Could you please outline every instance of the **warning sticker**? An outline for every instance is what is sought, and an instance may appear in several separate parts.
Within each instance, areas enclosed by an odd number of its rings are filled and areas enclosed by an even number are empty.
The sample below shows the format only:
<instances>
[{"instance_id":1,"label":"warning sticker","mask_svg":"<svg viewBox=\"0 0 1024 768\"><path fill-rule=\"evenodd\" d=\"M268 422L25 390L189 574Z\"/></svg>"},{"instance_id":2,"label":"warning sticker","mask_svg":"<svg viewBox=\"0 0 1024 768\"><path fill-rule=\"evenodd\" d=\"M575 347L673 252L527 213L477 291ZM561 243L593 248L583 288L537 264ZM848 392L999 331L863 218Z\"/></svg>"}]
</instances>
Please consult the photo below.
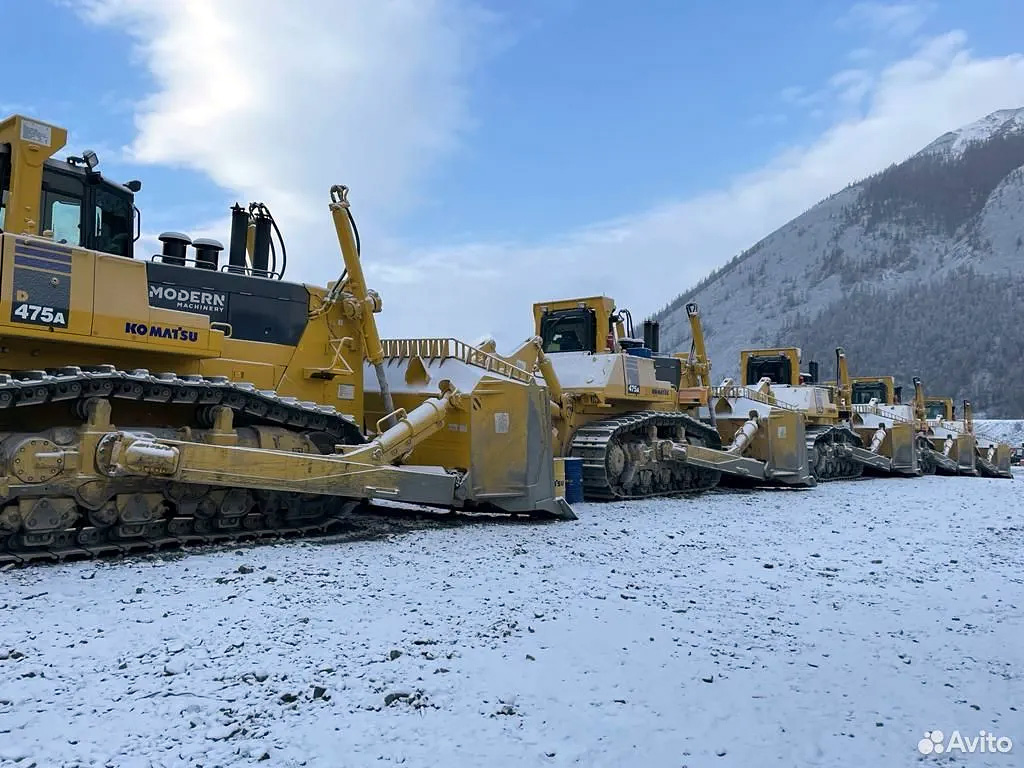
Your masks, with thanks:
<instances>
[{"instance_id":1,"label":"warning sticker","mask_svg":"<svg viewBox=\"0 0 1024 768\"><path fill-rule=\"evenodd\" d=\"M21 125L21 140L44 146L50 146L52 142L52 132L50 126L30 120L23 119Z\"/></svg>"},{"instance_id":2,"label":"warning sticker","mask_svg":"<svg viewBox=\"0 0 1024 768\"><path fill-rule=\"evenodd\" d=\"M498 412L494 414L495 432L499 434L506 434L509 430L510 418L508 412Z\"/></svg>"},{"instance_id":3,"label":"warning sticker","mask_svg":"<svg viewBox=\"0 0 1024 768\"><path fill-rule=\"evenodd\" d=\"M338 384L337 397L340 400L350 400L354 399L355 391L354 385L350 384Z\"/></svg>"}]
</instances>

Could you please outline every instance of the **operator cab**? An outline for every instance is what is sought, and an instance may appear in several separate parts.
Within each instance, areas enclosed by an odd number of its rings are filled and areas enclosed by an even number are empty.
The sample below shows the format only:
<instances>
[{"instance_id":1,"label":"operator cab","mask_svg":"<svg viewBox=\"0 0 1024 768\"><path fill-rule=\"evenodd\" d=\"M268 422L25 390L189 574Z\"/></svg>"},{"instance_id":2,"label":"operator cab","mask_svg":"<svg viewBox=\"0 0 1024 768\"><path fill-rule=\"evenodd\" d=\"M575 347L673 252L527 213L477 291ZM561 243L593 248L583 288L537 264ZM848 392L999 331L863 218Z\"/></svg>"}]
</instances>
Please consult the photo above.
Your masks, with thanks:
<instances>
[{"instance_id":1,"label":"operator cab","mask_svg":"<svg viewBox=\"0 0 1024 768\"><path fill-rule=\"evenodd\" d=\"M544 353L571 352L596 352L597 319L594 309L587 307L576 307L578 308L544 311L540 321L540 334Z\"/></svg>"},{"instance_id":2,"label":"operator cab","mask_svg":"<svg viewBox=\"0 0 1024 768\"><path fill-rule=\"evenodd\" d=\"M945 420L952 420L955 416L955 407L948 407L948 404L942 400L926 400L925 406L926 418L930 420L936 419Z\"/></svg>"},{"instance_id":3,"label":"operator cab","mask_svg":"<svg viewBox=\"0 0 1024 768\"><path fill-rule=\"evenodd\" d=\"M678 386L681 375L681 361L672 355L659 355L659 324L654 320L645 320L643 326L643 338L635 337L631 313L626 309L616 309L613 300L604 296L562 301L551 304L534 304L536 331L545 354L566 353L609 354L625 354L629 356L653 359L656 380Z\"/></svg>"},{"instance_id":4,"label":"operator cab","mask_svg":"<svg viewBox=\"0 0 1024 768\"><path fill-rule=\"evenodd\" d=\"M875 382L854 382L852 385L852 400L853 404L868 404L873 399L880 403L886 404L890 403L888 389L885 382L880 381Z\"/></svg>"},{"instance_id":5,"label":"operator cab","mask_svg":"<svg viewBox=\"0 0 1024 768\"><path fill-rule=\"evenodd\" d=\"M48 159L44 162L39 231L52 230L56 242L86 248L129 258L133 257L133 247L140 234L140 221L133 194L141 190L141 182L131 180L124 185L104 179L96 169L99 160L94 152L87 151L80 157L70 157L65 160ZM11 180L11 153L9 145L0 144L0 229L3 228Z\"/></svg>"},{"instance_id":6,"label":"operator cab","mask_svg":"<svg viewBox=\"0 0 1024 768\"><path fill-rule=\"evenodd\" d=\"M745 375L745 386L754 386L763 378L768 378L772 384L783 385L789 385L792 381L792 363L788 356L781 354L777 355L752 355L748 358Z\"/></svg>"}]
</instances>

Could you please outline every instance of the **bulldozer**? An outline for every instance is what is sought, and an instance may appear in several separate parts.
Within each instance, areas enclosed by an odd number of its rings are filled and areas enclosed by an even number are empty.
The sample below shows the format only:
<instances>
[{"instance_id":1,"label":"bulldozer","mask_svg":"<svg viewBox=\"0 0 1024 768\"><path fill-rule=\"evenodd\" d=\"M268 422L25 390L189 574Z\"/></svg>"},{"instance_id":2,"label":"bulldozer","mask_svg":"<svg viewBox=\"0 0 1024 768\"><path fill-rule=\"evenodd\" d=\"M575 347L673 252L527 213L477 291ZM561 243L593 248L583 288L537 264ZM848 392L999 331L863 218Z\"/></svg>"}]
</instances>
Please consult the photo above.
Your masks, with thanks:
<instances>
[{"instance_id":1,"label":"bulldozer","mask_svg":"<svg viewBox=\"0 0 1024 768\"><path fill-rule=\"evenodd\" d=\"M955 420L955 408L951 398L937 397L926 397L920 377L914 377L913 382L915 390L914 407L919 436L927 445L925 472L932 474L977 476L978 472L976 465L976 448L974 436Z\"/></svg>"},{"instance_id":2,"label":"bulldozer","mask_svg":"<svg viewBox=\"0 0 1024 768\"><path fill-rule=\"evenodd\" d=\"M763 465L763 471L756 473L724 473L720 485L732 487L770 487L811 488L817 484L810 470L806 445L804 416L795 409L778 403L772 403L758 392L736 389L728 379L722 387L711 386L712 363L708 356L699 308L695 302L688 302L685 307L691 331L691 342L689 351L672 355L681 359L681 377L679 387L679 401L682 409L714 428L725 443L731 445L743 440L743 454ZM738 398L734 401L723 396L727 391ZM732 409L733 401L740 407ZM654 323L655 337L658 325Z\"/></svg>"},{"instance_id":3,"label":"bulldozer","mask_svg":"<svg viewBox=\"0 0 1024 768\"><path fill-rule=\"evenodd\" d=\"M325 532L356 505L379 499L438 508L574 519L574 511L555 491L553 446L548 428L550 398L540 382L498 367L470 380L454 365L414 409L395 407L383 365L384 347L374 321L383 304L363 276L359 235L344 186L331 187L328 206L344 264L340 277L324 287L286 281L287 252L276 221L264 203L233 206L227 262L221 263L222 243L165 231L160 254L136 253L141 231L136 198L141 182L119 183L101 176L95 152L57 159L68 138L66 129L20 114L0 121L0 433L0 564L85 557L224 540ZM479 428L459 434L471 459L496 465L446 466L444 457L419 450L415 465L408 458L429 437L471 419ZM365 407L366 376L375 379L384 412L370 425Z\"/></svg>"},{"instance_id":4,"label":"bulldozer","mask_svg":"<svg viewBox=\"0 0 1024 768\"><path fill-rule=\"evenodd\" d=\"M845 410L841 413L871 452L888 459L888 467L873 463L864 465L865 474L879 476L917 477L922 475L921 456L923 446L919 442L914 417L914 405L902 403L902 387L897 387L894 376L850 377L844 351L840 347L837 351L837 380L828 382L829 386L835 387L839 393L839 402L848 404Z\"/></svg>"},{"instance_id":5,"label":"bulldozer","mask_svg":"<svg viewBox=\"0 0 1024 768\"><path fill-rule=\"evenodd\" d=\"M707 406L709 367L701 334L694 337L698 347L689 356L661 354L658 323L645 321L641 338L636 332L630 310L617 308L615 300L605 295L540 302L533 305L534 333L509 358L540 375L552 396L556 455L582 460L584 497L593 500L637 498L706 491L728 478L751 484L770 482L803 486L808 476L798 433L803 423L792 414L777 412L763 418L755 413L725 441L717 429L700 418L700 410ZM753 448L764 453L751 457Z\"/></svg>"},{"instance_id":6,"label":"bulldozer","mask_svg":"<svg viewBox=\"0 0 1024 768\"><path fill-rule=\"evenodd\" d=\"M929 465L926 470L949 475L955 474L1009 479L1013 477L1011 467L1013 449L1010 445L987 436L977 434L974 427L973 412L970 401L963 400L962 419L957 419L952 398L926 395L920 378L914 378L915 396L915 416L920 439L929 449Z\"/></svg>"},{"instance_id":7,"label":"bulldozer","mask_svg":"<svg viewBox=\"0 0 1024 768\"><path fill-rule=\"evenodd\" d=\"M699 494L717 486L724 475L760 479L770 476L788 477L789 468L780 462L776 467L744 455L755 430L750 424L724 445L717 431L699 419L693 407L708 401L704 387L688 384L700 368L688 366L677 356L658 353L658 324L644 323L644 338L638 337L629 310L616 308L615 300L604 295L535 303L533 307L534 333L509 355L498 355L493 338L466 349L448 339L430 338L386 342L384 369L396 402L413 408L427 397L431 384L456 361L476 360L479 370L509 370L542 384L550 397L550 419L545 426L551 433L556 459L577 460L582 464L582 496L588 502ZM475 428L456 424L424 441L422 448L461 461L447 446L461 430ZM380 395L370 382L367 395L368 409L376 415L386 411ZM777 449L779 459L784 458L781 441ZM803 453L795 453L797 463Z\"/></svg>"},{"instance_id":8,"label":"bulldozer","mask_svg":"<svg viewBox=\"0 0 1024 768\"><path fill-rule=\"evenodd\" d=\"M851 416L852 410L848 392L842 387L825 385L820 379L818 362L809 360L806 371L801 371L802 351L797 347L741 349L739 363L742 380L739 386L729 377L713 391L712 406L719 424L726 420L735 423L747 410L775 408L792 410L802 415L806 422L804 433L811 474L817 482L861 478L866 466L880 472L891 472L892 465L889 458L865 446L864 440L854 428ZM841 348L837 352L837 370L846 363Z\"/></svg>"}]
</instances>

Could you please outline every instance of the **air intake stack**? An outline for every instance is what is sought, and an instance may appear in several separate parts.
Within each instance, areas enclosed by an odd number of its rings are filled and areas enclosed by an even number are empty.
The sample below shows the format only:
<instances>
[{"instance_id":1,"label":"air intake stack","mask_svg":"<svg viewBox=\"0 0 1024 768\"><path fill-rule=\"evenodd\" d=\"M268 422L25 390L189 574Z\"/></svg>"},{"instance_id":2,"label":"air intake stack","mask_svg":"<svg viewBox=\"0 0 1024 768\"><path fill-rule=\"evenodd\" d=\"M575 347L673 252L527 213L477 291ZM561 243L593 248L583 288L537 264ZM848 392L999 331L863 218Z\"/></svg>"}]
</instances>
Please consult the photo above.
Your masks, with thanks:
<instances>
[{"instance_id":1,"label":"air intake stack","mask_svg":"<svg viewBox=\"0 0 1024 768\"><path fill-rule=\"evenodd\" d=\"M164 232L157 237L163 244L161 259L162 262L175 265L182 266L186 265L186 252L188 247L192 241L188 236L177 232Z\"/></svg>"},{"instance_id":2,"label":"air intake stack","mask_svg":"<svg viewBox=\"0 0 1024 768\"><path fill-rule=\"evenodd\" d=\"M219 263L219 254L223 250L223 246L219 241L211 239L201 238L194 241L193 245L196 251L196 268L217 271Z\"/></svg>"}]
</instances>

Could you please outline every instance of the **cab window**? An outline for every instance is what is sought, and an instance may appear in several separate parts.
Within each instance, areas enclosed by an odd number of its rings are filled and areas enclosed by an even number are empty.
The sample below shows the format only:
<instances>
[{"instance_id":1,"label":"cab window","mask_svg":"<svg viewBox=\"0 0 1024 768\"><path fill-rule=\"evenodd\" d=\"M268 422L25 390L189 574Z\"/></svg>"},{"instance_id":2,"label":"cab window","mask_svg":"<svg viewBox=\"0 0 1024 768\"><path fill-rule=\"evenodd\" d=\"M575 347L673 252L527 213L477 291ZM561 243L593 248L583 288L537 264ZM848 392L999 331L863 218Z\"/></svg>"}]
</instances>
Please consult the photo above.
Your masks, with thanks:
<instances>
[{"instance_id":1,"label":"cab window","mask_svg":"<svg viewBox=\"0 0 1024 768\"><path fill-rule=\"evenodd\" d=\"M852 398L854 404L868 404L872 398L881 403L888 403L888 393L887 386L882 382L858 382L853 384L852 389Z\"/></svg>"},{"instance_id":2,"label":"cab window","mask_svg":"<svg viewBox=\"0 0 1024 768\"><path fill-rule=\"evenodd\" d=\"M92 247L103 252L130 257L132 242L133 209L123 196L113 194L101 188L97 190L94 212L95 218L93 231L95 240Z\"/></svg>"},{"instance_id":3,"label":"cab window","mask_svg":"<svg viewBox=\"0 0 1024 768\"><path fill-rule=\"evenodd\" d=\"M792 364L790 358L784 355L752 355L748 358L745 385L750 386L756 385L763 377L769 378L772 384L789 385L792 380Z\"/></svg>"},{"instance_id":4,"label":"cab window","mask_svg":"<svg viewBox=\"0 0 1024 768\"><path fill-rule=\"evenodd\" d=\"M55 242L76 246L81 245L81 205L80 201L67 198L57 198L48 194L48 202L44 224L44 229L52 229Z\"/></svg>"},{"instance_id":5,"label":"cab window","mask_svg":"<svg viewBox=\"0 0 1024 768\"><path fill-rule=\"evenodd\" d=\"M564 352L595 352L596 319L593 310L588 308L545 312L542 316L540 326L542 346L545 353Z\"/></svg>"}]
</instances>

